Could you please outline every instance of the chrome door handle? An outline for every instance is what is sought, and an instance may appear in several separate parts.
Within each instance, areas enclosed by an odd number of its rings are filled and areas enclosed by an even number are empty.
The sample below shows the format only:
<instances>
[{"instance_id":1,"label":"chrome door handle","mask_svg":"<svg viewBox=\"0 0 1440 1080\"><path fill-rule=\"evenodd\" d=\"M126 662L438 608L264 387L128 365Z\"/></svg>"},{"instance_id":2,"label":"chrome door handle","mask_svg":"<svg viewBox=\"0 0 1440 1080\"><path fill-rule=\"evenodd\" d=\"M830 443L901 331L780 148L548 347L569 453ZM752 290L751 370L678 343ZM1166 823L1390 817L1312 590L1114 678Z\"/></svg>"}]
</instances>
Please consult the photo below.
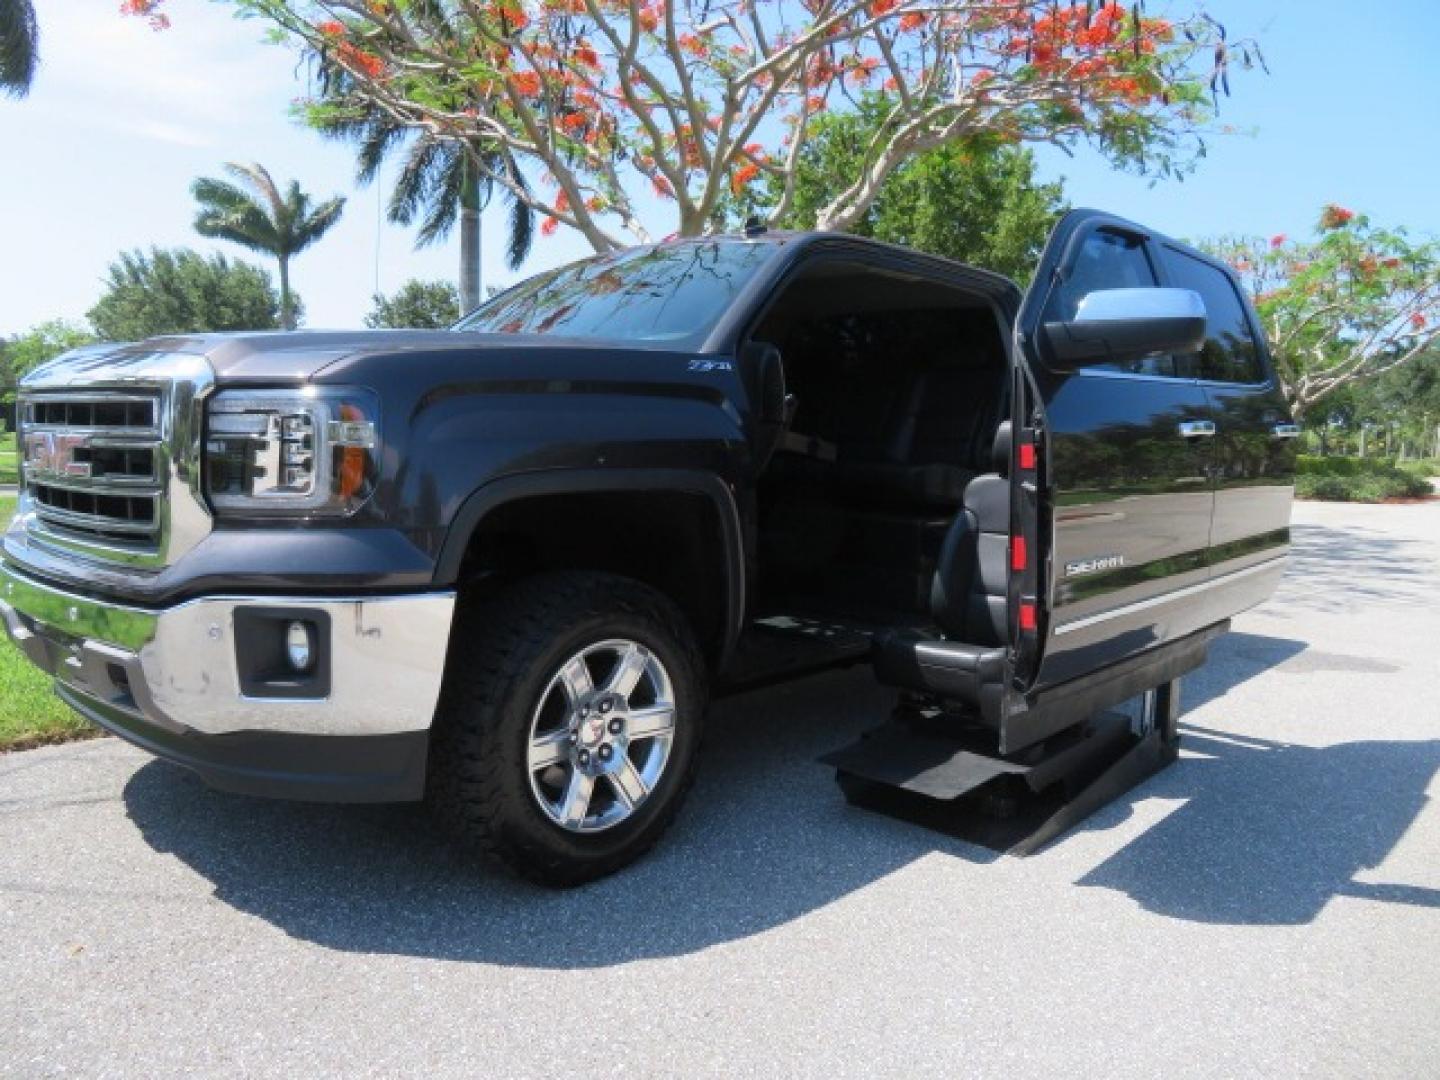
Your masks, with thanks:
<instances>
[{"instance_id":1,"label":"chrome door handle","mask_svg":"<svg viewBox=\"0 0 1440 1080\"><path fill-rule=\"evenodd\" d=\"M1279 439L1293 439L1299 437L1301 433L1301 426L1290 423L1280 423L1274 425L1271 430L1272 437Z\"/></svg>"},{"instance_id":2,"label":"chrome door handle","mask_svg":"<svg viewBox=\"0 0 1440 1080\"><path fill-rule=\"evenodd\" d=\"M1217 430L1213 421L1191 420L1189 421L1181 421L1178 425L1178 434L1184 438L1209 437L1215 435Z\"/></svg>"}]
</instances>

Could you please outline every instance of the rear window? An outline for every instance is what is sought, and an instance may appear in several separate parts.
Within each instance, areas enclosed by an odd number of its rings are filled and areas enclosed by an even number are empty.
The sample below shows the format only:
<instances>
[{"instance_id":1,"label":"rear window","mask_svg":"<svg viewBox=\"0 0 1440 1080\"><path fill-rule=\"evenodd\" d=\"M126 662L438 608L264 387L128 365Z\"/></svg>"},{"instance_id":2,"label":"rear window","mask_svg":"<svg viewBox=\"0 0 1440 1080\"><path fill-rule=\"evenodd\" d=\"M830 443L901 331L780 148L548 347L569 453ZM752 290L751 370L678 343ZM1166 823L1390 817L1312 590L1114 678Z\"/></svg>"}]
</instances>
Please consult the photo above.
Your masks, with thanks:
<instances>
[{"instance_id":1,"label":"rear window","mask_svg":"<svg viewBox=\"0 0 1440 1080\"><path fill-rule=\"evenodd\" d=\"M1266 375L1254 335L1239 295L1231 279L1218 268L1173 248L1167 247L1162 251L1166 270L1172 287L1191 289L1200 295L1204 303L1207 319L1207 335L1205 343L1194 362L1196 376L1205 380L1250 384L1264 382Z\"/></svg>"}]
</instances>

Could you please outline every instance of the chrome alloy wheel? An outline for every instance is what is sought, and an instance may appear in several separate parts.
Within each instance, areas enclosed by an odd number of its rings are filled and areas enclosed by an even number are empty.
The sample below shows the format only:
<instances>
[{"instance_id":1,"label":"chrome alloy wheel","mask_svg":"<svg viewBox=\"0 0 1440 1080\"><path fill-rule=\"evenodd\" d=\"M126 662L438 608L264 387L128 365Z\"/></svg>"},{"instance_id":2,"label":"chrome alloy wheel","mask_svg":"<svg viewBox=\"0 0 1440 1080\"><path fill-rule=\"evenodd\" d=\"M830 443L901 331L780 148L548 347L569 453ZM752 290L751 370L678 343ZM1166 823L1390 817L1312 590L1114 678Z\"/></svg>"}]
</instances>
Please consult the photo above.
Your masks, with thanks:
<instances>
[{"instance_id":1,"label":"chrome alloy wheel","mask_svg":"<svg viewBox=\"0 0 1440 1080\"><path fill-rule=\"evenodd\" d=\"M676 722L674 692L668 672L655 654L637 642L615 638L590 645L567 660L549 681L531 719L527 766L532 793L551 821L572 832L597 832L628 819L653 792L669 760Z\"/></svg>"}]
</instances>

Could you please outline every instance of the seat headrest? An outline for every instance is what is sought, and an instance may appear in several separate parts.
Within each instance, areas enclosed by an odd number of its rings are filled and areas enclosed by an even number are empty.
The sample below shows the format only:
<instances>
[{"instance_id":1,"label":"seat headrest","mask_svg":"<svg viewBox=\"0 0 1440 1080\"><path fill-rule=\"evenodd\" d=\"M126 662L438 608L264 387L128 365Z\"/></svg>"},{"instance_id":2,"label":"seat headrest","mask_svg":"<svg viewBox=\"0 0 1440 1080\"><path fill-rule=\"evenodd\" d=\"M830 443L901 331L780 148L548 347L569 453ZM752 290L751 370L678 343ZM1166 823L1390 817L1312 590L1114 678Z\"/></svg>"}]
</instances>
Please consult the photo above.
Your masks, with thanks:
<instances>
[{"instance_id":1,"label":"seat headrest","mask_svg":"<svg viewBox=\"0 0 1440 1080\"><path fill-rule=\"evenodd\" d=\"M999 423L992 446L992 469L1003 477L1009 476L1012 447L1012 423L1008 419Z\"/></svg>"}]
</instances>

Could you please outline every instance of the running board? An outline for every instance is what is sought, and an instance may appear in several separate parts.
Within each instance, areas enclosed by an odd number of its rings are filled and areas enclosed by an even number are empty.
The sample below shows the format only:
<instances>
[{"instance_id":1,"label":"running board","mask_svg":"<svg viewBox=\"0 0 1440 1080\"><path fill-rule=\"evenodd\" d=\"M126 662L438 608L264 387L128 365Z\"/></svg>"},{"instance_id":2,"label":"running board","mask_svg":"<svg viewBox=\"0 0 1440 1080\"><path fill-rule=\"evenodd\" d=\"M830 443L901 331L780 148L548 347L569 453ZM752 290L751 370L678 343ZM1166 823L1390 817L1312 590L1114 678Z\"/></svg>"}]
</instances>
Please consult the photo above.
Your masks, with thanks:
<instances>
[{"instance_id":1,"label":"running board","mask_svg":"<svg viewBox=\"0 0 1440 1080\"><path fill-rule=\"evenodd\" d=\"M996 850L1022 856L1035 853L1099 809L1174 761L1178 755L1178 683L1170 683L1147 695L1140 723L1114 712L1101 713L1018 755L1002 756L996 752L994 731L947 732L933 720L901 708L888 723L865 734L858 742L819 759L836 768L836 779L850 804L896 817Z\"/></svg>"}]
</instances>

